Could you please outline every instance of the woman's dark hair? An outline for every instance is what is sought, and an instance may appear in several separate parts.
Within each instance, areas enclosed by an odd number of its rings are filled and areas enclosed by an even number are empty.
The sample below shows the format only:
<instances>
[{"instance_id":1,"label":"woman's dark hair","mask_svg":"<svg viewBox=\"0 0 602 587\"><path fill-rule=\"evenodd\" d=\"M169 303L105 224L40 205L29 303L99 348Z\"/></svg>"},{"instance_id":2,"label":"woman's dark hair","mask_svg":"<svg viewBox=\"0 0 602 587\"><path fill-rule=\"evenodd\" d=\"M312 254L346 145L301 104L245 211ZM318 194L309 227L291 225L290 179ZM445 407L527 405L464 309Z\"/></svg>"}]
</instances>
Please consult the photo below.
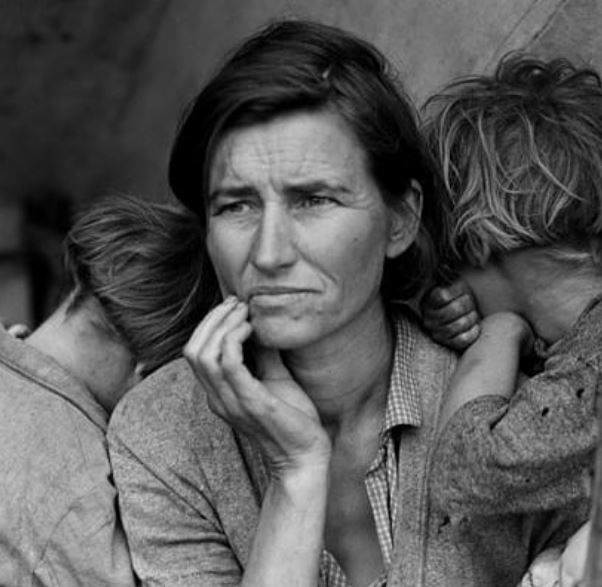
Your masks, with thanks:
<instances>
[{"instance_id":1,"label":"woman's dark hair","mask_svg":"<svg viewBox=\"0 0 602 587\"><path fill-rule=\"evenodd\" d=\"M169 178L172 189L177 198L196 213L204 224L209 175L216 148L221 138L230 130L269 121L278 116L297 111L332 110L347 122L367 154L370 170L387 204L399 206L414 179L422 186L424 200L420 232L415 242L405 254L386 263L383 284L383 293L386 299L407 298L417 293L429 280L436 260L435 248L431 234L441 227L439 203L435 186L435 170L418 127L415 110L398 84L385 57L372 45L338 28L307 21L287 20L271 24L244 42L200 93L192 104L181 125L171 155Z\"/></svg>"}]
</instances>

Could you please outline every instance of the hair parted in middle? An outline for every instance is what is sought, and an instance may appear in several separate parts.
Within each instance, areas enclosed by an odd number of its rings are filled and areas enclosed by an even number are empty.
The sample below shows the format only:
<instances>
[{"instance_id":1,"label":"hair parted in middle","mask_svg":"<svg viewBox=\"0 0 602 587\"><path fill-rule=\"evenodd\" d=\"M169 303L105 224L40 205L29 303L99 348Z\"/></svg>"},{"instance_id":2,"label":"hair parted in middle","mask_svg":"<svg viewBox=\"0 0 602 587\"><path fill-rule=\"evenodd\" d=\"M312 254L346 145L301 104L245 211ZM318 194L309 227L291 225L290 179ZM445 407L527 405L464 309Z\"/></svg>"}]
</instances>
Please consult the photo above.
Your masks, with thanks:
<instances>
[{"instance_id":1,"label":"hair parted in middle","mask_svg":"<svg viewBox=\"0 0 602 587\"><path fill-rule=\"evenodd\" d=\"M528 247L548 247L560 259L602 261L602 88L599 75L591 68L578 68L566 59L543 60L513 52L501 60L493 75L470 76L452 82L427 102L426 110L429 115L427 130L431 146L442 167L442 173L450 200L448 259L451 265L466 264L482 266L493 256Z\"/></svg>"},{"instance_id":2,"label":"hair parted in middle","mask_svg":"<svg viewBox=\"0 0 602 587\"><path fill-rule=\"evenodd\" d=\"M69 305L66 312L71 312L89 300L96 300L102 309L101 323L127 346L137 361L143 365L143 375L147 375L164 364L180 356L183 347L198 324L215 302L202 279L203 265L208 262L204 250L204 234L195 215L179 206L149 202L131 196L119 195L96 202L77 219L64 241L65 264L68 274Z\"/></svg>"},{"instance_id":3,"label":"hair parted in middle","mask_svg":"<svg viewBox=\"0 0 602 587\"><path fill-rule=\"evenodd\" d=\"M366 153L369 170L387 204L401 206L413 179L419 183L423 191L422 220L417 241L397 259L388 260L384 272L383 294L386 299L406 298L417 292L429 279L436 263L436 247L432 234L437 233L442 225L439 193L436 187L436 168L420 131L415 110L397 81L390 64L374 46L338 28L306 20L285 20L270 24L248 39L235 51L199 94L185 115L172 151L169 173L170 184L176 197L199 215L202 223L206 222L205 210L210 170L217 145L228 131L266 122L284 114L329 110L339 115L348 125Z\"/></svg>"}]
</instances>

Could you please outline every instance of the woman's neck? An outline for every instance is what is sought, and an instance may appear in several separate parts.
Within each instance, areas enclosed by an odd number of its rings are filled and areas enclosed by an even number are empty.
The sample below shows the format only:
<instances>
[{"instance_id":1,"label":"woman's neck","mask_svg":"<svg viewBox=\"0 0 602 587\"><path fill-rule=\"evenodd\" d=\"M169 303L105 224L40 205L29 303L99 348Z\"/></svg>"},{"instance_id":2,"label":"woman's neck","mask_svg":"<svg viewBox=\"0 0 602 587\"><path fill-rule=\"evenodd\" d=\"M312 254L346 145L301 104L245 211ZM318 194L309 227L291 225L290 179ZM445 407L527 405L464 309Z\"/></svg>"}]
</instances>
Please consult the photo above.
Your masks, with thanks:
<instances>
[{"instance_id":1,"label":"woman's neck","mask_svg":"<svg viewBox=\"0 0 602 587\"><path fill-rule=\"evenodd\" d=\"M357 320L324 340L309 347L283 353L283 359L291 373L315 404L324 425L333 435L375 415L380 417L384 412L393 353L393 336L382 301L379 299Z\"/></svg>"}]
</instances>

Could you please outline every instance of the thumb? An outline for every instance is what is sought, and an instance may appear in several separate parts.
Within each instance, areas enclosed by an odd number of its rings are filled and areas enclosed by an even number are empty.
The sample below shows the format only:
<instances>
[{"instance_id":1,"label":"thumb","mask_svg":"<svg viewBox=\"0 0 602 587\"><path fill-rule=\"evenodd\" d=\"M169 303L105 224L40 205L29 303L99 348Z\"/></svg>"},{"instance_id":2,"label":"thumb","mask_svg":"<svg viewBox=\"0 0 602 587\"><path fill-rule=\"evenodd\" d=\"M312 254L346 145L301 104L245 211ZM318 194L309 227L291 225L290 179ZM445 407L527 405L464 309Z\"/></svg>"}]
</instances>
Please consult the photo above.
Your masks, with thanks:
<instances>
[{"instance_id":1,"label":"thumb","mask_svg":"<svg viewBox=\"0 0 602 587\"><path fill-rule=\"evenodd\" d=\"M292 379L291 375L282 360L280 352L277 349L271 348L260 347L255 350L254 357L256 365L257 374L261 380L265 381L270 380Z\"/></svg>"}]
</instances>

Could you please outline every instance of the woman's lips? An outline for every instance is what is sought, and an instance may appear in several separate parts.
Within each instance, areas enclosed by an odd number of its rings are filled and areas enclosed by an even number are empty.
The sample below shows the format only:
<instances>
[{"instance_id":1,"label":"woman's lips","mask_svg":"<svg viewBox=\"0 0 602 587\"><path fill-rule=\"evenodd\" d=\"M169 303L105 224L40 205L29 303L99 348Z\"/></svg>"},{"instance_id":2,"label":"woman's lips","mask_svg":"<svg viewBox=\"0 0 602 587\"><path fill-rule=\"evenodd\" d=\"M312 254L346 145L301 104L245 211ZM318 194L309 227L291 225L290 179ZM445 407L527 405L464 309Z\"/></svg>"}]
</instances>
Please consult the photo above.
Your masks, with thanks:
<instances>
[{"instance_id":1,"label":"woman's lips","mask_svg":"<svg viewBox=\"0 0 602 587\"><path fill-rule=\"evenodd\" d=\"M308 288L282 287L263 287L252 289L248 296L248 303L255 306L280 306L289 304L294 302L309 295L316 293L316 291Z\"/></svg>"}]
</instances>

